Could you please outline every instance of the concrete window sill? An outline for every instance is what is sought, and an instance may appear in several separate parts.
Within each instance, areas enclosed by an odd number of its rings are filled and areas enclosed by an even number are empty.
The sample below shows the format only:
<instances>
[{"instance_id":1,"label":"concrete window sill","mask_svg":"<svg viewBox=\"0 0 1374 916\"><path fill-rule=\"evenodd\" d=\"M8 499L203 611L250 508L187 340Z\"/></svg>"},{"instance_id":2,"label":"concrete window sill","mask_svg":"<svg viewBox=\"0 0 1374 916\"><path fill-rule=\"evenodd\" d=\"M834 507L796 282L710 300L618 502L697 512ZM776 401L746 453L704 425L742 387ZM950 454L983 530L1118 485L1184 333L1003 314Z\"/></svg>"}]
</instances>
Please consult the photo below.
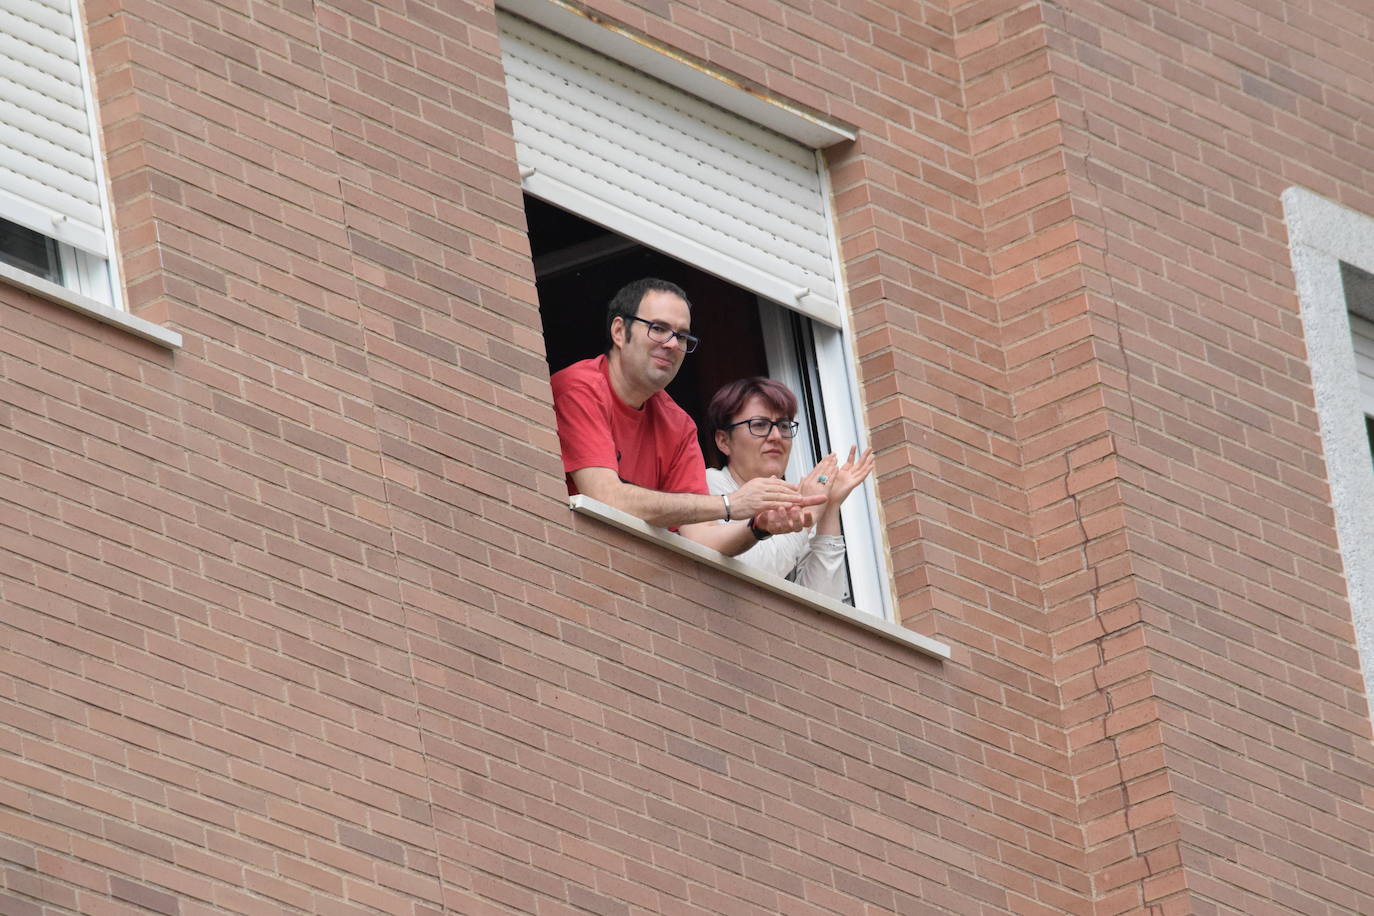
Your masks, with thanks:
<instances>
[{"instance_id":1,"label":"concrete window sill","mask_svg":"<svg viewBox=\"0 0 1374 916\"><path fill-rule=\"evenodd\" d=\"M892 623L874 614L865 612L774 575L757 570L737 559L729 557L660 528L653 527L639 519L583 495L570 496L570 506L576 512L602 521L630 534L652 541L678 553L751 582L774 593L785 596L821 613L831 616L932 657L943 660L950 658L951 651L948 645Z\"/></svg>"},{"instance_id":2,"label":"concrete window sill","mask_svg":"<svg viewBox=\"0 0 1374 916\"><path fill-rule=\"evenodd\" d=\"M178 333L114 308L99 301L7 264L0 262L0 281L15 286L41 298L165 347L174 349L182 346L182 336Z\"/></svg>"}]
</instances>

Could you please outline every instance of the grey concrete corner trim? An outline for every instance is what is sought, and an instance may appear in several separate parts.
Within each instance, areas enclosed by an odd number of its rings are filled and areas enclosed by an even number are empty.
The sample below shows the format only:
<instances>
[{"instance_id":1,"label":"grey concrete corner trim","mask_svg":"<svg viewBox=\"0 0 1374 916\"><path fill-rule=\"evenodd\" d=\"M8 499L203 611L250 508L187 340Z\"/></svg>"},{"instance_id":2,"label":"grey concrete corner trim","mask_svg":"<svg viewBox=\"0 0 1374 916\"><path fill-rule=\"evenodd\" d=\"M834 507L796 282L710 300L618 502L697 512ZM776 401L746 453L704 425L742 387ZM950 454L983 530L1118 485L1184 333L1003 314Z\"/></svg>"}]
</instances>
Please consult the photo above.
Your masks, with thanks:
<instances>
[{"instance_id":1,"label":"grey concrete corner trim","mask_svg":"<svg viewBox=\"0 0 1374 916\"><path fill-rule=\"evenodd\" d=\"M1368 698L1374 708L1374 481L1359 388L1348 307L1340 269L1341 261L1374 274L1374 216L1361 214L1300 187L1290 187L1281 194L1292 260L1337 533Z\"/></svg>"},{"instance_id":2,"label":"grey concrete corner trim","mask_svg":"<svg viewBox=\"0 0 1374 916\"><path fill-rule=\"evenodd\" d=\"M0 263L0 280L22 289L36 296L170 349L180 348L182 344L182 334L140 318L37 276L4 263Z\"/></svg>"},{"instance_id":3,"label":"grey concrete corner trim","mask_svg":"<svg viewBox=\"0 0 1374 916\"><path fill-rule=\"evenodd\" d=\"M641 520L584 495L576 495L569 498L569 505L575 512L599 520L628 533L648 540L795 601L821 613L841 620L882 637L905 645L928 656L943 660L951 658L951 649L947 644L920 634L768 573L761 572L735 558L728 557L664 529L651 526Z\"/></svg>"}]
</instances>

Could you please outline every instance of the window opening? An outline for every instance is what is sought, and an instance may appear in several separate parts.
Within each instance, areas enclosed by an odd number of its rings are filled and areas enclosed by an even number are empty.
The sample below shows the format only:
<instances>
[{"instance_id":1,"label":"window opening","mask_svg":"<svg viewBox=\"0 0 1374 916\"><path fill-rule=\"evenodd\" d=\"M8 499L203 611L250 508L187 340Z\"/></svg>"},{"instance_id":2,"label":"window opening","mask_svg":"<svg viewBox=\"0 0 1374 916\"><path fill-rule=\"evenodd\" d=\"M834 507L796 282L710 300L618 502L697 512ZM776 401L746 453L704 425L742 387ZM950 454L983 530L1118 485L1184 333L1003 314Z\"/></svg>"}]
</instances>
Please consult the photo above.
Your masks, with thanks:
<instances>
[{"instance_id":1,"label":"window opening","mask_svg":"<svg viewBox=\"0 0 1374 916\"><path fill-rule=\"evenodd\" d=\"M692 330L703 341L666 390L698 423L698 438L709 466L719 464L712 431L704 427L705 408L717 388L738 378L755 375L777 378L798 396L798 417L805 433L795 438L787 478L799 480L828 449L829 438L821 396L811 320L696 268L632 241L528 195L525 204L550 373L606 349L604 318L606 304L621 285L644 276L654 276L682 285L693 305ZM852 603L852 583L844 598Z\"/></svg>"},{"instance_id":2,"label":"window opening","mask_svg":"<svg viewBox=\"0 0 1374 916\"><path fill-rule=\"evenodd\" d=\"M624 281L653 275L682 285L695 305L693 324L704 331L703 355L688 360L667 392L690 414L699 418L716 388L747 374L770 375L799 393L809 430L802 449L794 447L790 471L831 442L842 447L868 439L862 427L832 231L828 179L819 148L840 138L833 130L800 141L792 131L800 123L796 117L751 119L735 112L758 101L747 93L693 95L661 72L674 58L633 42L616 45L658 77L603 52L610 31L578 27L583 44L499 9L503 63L522 187L531 201L527 211L551 370L604 350L603 306ZM876 504L871 481L851 495L841 507L855 606L891 618ZM668 67L690 83L691 67Z\"/></svg>"},{"instance_id":3,"label":"window opening","mask_svg":"<svg viewBox=\"0 0 1374 916\"><path fill-rule=\"evenodd\" d=\"M655 276L681 285L693 300L693 332L703 339L701 350L686 359L675 380L667 388L668 394L693 417L703 417L708 400L720 386L745 374L766 374L767 364L754 296L703 271L605 229L564 210L527 195L525 205L543 324L547 359L551 374L575 361L602 353L606 348L605 307L615 292L625 283L643 276ZM706 437L699 434L705 454L710 454Z\"/></svg>"}]
</instances>

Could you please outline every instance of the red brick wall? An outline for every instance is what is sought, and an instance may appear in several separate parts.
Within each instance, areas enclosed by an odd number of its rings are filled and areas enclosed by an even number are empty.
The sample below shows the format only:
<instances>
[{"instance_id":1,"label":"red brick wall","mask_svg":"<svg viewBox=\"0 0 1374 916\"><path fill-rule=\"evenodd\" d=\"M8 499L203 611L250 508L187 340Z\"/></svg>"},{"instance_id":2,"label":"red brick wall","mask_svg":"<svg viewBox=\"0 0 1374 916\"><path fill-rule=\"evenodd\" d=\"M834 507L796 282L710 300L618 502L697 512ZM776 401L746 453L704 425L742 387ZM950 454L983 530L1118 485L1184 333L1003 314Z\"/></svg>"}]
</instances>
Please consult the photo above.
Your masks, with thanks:
<instances>
[{"instance_id":1,"label":"red brick wall","mask_svg":"<svg viewBox=\"0 0 1374 916\"><path fill-rule=\"evenodd\" d=\"M1149 5L906 2L817 5L595 2L598 11L746 81L858 127L860 140L827 153L884 520L902 619L955 645L943 665L572 514L566 509L492 11L488 4L198 4L86 2L124 278L132 311L182 331L186 346L173 353L0 286L0 705L0 911L99 913L1129 913L1362 913L1372 895L1369 725L1344 603L1277 193L1294 180L1374 214L1358 144L1373 101L1353 62L1370 59L1368 11L1208 4Z\"/></svg>"},{"instance_id":2,"label":"red brick wall","mask_svg":"<svg viewBox=\"0 0 1374 916\"><path fill-rule=\"evenodd\" d=\"M1075 209L1092 227L1083 238L1088 320L1095 325L1112 438L1113 510L1092 535L1084 557L1098 563L1090 606L1111 638L1093 662L1093 624L1086 614L1066 613L1054 638L1064 655L1071 747L1078 759L1089 859L1099 864L1095 888L1110 913L1159 902L1165 912L1359 912L1374 900L1374 851L1370 839L1370 725L1335 540L1278 194L1297 183L1366 213L1374 212L1372 176L1355 147L1374 104L1374 85L1355 76L1374 53L1370 8L1361 4L1242 4L1210 2L1156 6L1091 3L1055 8L1048 17ZM1102 580L1099 543L1131 576L1113 591Z\"/></svg>"}]
</instances>

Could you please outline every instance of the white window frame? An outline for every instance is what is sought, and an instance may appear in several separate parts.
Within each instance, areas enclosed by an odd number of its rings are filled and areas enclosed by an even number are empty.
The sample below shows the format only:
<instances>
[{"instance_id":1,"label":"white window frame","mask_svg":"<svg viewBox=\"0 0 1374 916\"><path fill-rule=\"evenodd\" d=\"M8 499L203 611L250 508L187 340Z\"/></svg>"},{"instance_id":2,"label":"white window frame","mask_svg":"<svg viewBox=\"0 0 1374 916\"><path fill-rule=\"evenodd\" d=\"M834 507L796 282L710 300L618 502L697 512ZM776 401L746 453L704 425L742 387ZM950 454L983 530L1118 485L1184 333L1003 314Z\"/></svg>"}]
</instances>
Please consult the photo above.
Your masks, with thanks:
<instances>
[{"instance_id":1,"label":"white window frame","mask_svg":"<svg viewBox=\"0 0 1374 916\"><path fill-rule=\"evenodd\" d=\"M796 109L744 91L740 87L644 39L591 20L586 15L555 0L499 0L499 8L529 20L571 40L774 131L814 150L827 226L829 254L837 294L839 327L833 327L807 312L804 301L774 304L759 300L770 373L796 391L802 372L812 370L820 395L820 412L812 419L823 426L823 440L832 448L846 453L850 445L866 446L869 438L863 422L846 291L843 287L828 170L820 149L856 137L850 129L829 123ZM887 622L895 618L895 605L890 595L891 569L872 479L851 495L842 508L854 608ZM799 367L780 310L785 307L811 322L817 358L815 367ZM524 191L584 218L595 218L566 197L553 199L540 192L542 177L525 168L521 176ZM794 450L788 474L798 480L817 458L808 447ZM595 501L573 499L574 508L600 507ZM712 272L707 265L673 254L692 266ZM653 247L652 239L635 239Z\"/></svg>"},{"instance_id":2,"label":"white window frame","mask_svg":"<svg viewBox=\"0 0 1374 916\"><path fill-rule=\"evenodd\" d=\"M810 324L816 356L815 365L805 366L798 364L796 343L783 306L760 299L760 314L767 356L769 375L799 394L810 388L820 391L819 403L800 405L811 421L818 425L819 439L845 459L850 445L865 446L868 438L858 421L860 400L847 329L842 331L801 315ZM841 513L853 606L868 609L887 620L894 619L891 600L883 583L890 581L891 572L882 532L879 528L875 482L870 478L842 504ZM810 447L810 437L796 438L786 475L789 480L799 480L820 460ZM809 384L803 384L802 374L810 375Z\"/></svg>"},{"instance_id":3,"label":"white window frame","mask_svg":"<svg viewBox=\"0 0 1374 916\"><path fill-rule=\"evenodd\" d=\"M100 205L105 256L79 248L50 233L35 229L56 243L62 281L60 286L76 294L75 301L79 308L82 301L92 300L107 308L124 311L125 306L118 277L117 260L114 256L112 212L109 203L109 192L84 26L80 12L80 0L70 0L69 9L73 24L93 163ZM33 204L6 194L4 201L7 210L6 217L25 226L34 227L42 225L44 220L32 217Z\"/></svg>"},{"instance_id":4,"label":"white window frame","mask_svg":"<svg viewBox=\"0 0 1374 916\"><path fill-rule=\"evenodd\" d=\"M1344 262L1374 274L1374 218L1346 208L1301 187L1290 187L1282 196L1294 271L1337 532L1368 699L1374 702L1374 479L1354 347L1351 318L1339 265Z\"/></svg>"}]
</instances>

